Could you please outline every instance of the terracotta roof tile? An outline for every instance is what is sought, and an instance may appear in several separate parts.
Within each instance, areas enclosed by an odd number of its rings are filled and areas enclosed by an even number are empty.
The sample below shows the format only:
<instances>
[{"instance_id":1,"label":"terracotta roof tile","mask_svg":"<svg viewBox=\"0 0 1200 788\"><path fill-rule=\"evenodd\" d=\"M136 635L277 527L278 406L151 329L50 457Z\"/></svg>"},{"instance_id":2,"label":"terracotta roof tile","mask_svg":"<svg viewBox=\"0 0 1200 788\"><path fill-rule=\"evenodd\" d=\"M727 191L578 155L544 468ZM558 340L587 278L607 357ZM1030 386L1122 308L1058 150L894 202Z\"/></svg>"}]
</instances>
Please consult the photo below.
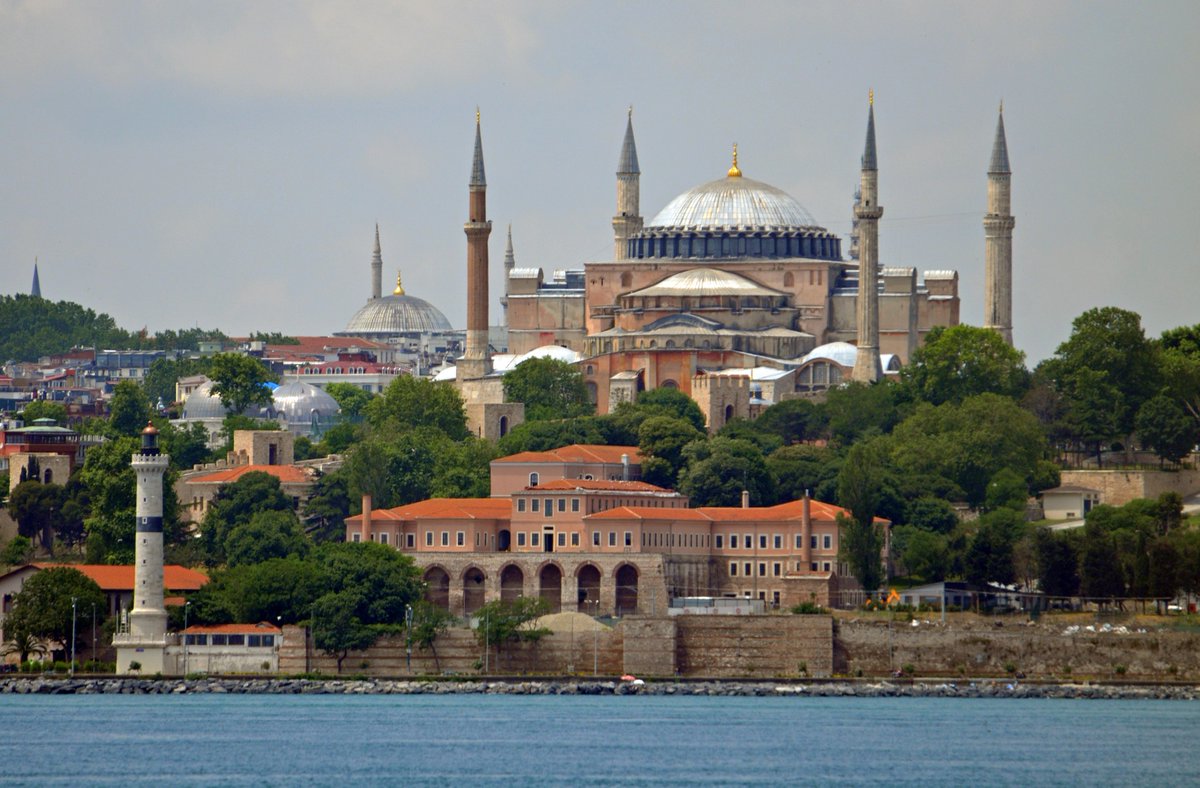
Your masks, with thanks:
<instances>
[{"instance_id":1,"label":"terracotta roof tile","mask_svg":"<svg viewBox=\"0 0 1200 788\"><path fill-rule=\"evenodd\" d=\"M588 515L582 518L587 521L602 520L627 520L631 519L640 520L665 521L708 521L712 519L702 511L697 509L677 508L636 507L621 506L601 512Z\"/></svg>"},{"instance_id":2,"label":"terracotta roof tile","mask_svg":"<svg viewBox=\"0 0 1200 788\"><path fill-rule=\"evenodd\" d=\"M313 480L303 468L293 465L245 465L234 468L217 471L201 476L188 479L188 483L230 483L236 481L246 474L252 472L265 472L279 479L281 483L309 483Z\"/></svg>"},{"instance_id":3,"label":"terracotta roof tile","mask_svg":"<svg viewBox=\"0 0 1200 788\"><path fill-rule=\"evenodd\" d=\"M281 629L267 622L261 622L257 624L232 624L210 625L193 625L182 631L185 634L282 634Z\"/></svg>"},{"instance_id":4,"label":"terracotta roof tile","mask_svg":"<svg viewBox=\"0 0 1200 788\"><path fill-rule=\"evenodd\" d=\"M597 462L615 464L621 463L623 455L628 455L631 464L641 464L641 455L637 446L618 446L575 444L543 452L523 452L498 459L494 462L505 463L559 462Z\"/></svg>"},{"instance_id":5,"label":"terracotta roof tile","mask_svg":"<svg viewBox=\"0 0 1200 788\"><path fill-rule=\"evenodd\" d=\"M509 498L436 498L404 505L387 510L376 510L372 512L372 520L459 519L510 519L512 504ZM362 514L347 518L346 523L353 523L361 526Z\"/></svg>"},{"instance_id":6,"label":"terracotta roof tile","mask_svg":"<svg viewBox=\"0 0 1200 788\"><path fill-rule=\"evenodd\" d=\"M526 491L534 492L544 490L556 491L571 490L590 490L599 491L673 493L674 491L648 483L636 481L563 479L550 481L531 487L525 487Z\"/></svg>"},{"instance_id":7,"label":"terracotta roof tile","mask_svg":"<svg viewBox=\"0 0 1200 788\"><path fill-rule=\"evenodd\" d=\"M135 567L131 565L105 565L34 563L37 568L46 569L63 567L76 569L90 578L105 591L121 591L134 589ZM164 565L164 588L174 591L196 591L210 580L204 573L177 565Z\"/></svg>"}]
</instances>

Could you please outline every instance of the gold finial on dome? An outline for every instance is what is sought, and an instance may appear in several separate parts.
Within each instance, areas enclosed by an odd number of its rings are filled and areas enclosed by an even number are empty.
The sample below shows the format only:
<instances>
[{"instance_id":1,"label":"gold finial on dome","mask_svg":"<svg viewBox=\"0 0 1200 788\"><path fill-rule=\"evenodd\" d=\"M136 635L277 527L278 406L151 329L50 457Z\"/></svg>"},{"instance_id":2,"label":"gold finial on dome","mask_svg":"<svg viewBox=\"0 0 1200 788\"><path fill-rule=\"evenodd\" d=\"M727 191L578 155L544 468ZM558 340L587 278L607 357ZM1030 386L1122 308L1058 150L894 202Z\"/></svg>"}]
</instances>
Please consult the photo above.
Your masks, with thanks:
<instances>
[{"instance_id":1,"label":"gold finial on dome","mask_svg":"<svg viewBox=\"0 0 1200 788\"><path fill-rule=\"evenodd\" d=\"M405 295L405 292L402 286L401 279L401 273L398 269L397 275L396 286L393 292L393 295L400 296Z\"/></svg>"},{"instance_id":2,"label":"gold finial on dome","mask_svg":"<svg viewBox=\"0 0 1200 788\"><path fill-rule=\"evenodd\" d=\"M736 141L733 145L732 161L732 165L727 173L727 177L741 177L742 173L738 166L738 147Z\"/></svg>"},{"instance_id":3,"label":"gold finial on dome","mask_svg":"<svg viewBox=\"0 0 1200 788\"><path fill-rule=\"evenodd\" d=\"M869 90L869 106L873 106L873 88Z\"/></svg>"},{"instance_id":4,"label":"gold finial on dome","mask_svg":"<svg viewBox=\"0 0 1200 788\"><path fill-rule=\"evenodd\" d=\"M477 105L475 116L476 116L476 120L477 126L480 125L481 118L480 109Z\"/></svg>"}]
</instances>

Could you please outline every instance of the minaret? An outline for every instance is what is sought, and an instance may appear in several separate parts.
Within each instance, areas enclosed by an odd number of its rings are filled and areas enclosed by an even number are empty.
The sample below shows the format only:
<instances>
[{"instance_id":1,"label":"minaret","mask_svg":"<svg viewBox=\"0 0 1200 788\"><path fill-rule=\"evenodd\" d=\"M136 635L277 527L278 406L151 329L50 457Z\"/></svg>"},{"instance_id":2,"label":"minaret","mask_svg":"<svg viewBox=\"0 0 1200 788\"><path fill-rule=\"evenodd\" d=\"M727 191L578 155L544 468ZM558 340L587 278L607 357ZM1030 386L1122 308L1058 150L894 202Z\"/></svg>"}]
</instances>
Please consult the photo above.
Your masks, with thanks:
<instances>
[{"instance_id":1,"label":"minaret","mask_svg":"<svg viewBox=\"0 0 1200 788\"><path fill-rule=\"evenodd\" d=\"M42 298L37 262L35 257L35 265L30 296L36 298Z\"/></svg>"},{"instance_id":2,"label":"minaret","mask_svg":"<svg viewBox=\"0 0 1200 788\"><path fill-rule=\"evenodd\" d=\"M491 372L491 362L488 352L488 241L492 224L486 219L486 182L481 137L480 113L477 108L474 154L469 190L469 219L463 227L467 238L467 323L465 351L457 366L458 380L481 378Z\"/></svg>"},{"instance_id":3,"label":"minaret","mask_svg":"<svg viewBox=\"0 0 1200 788\"><path fill-rule=\"evenodd\" d=\"M142 444L140 450L132 456L131 465L136 474L135 571L132 611L128 614L128 630L114 635L114 645L118 649L117 673L129 673L131 662L137 661L143 674L165 673L164 662L167 616L164 605L163 544L163 476L169 464L169 456L161 453L158 444L158 432L151 423L142 432Z\"/></svg>"},{"instance_id":4,"label":"minaret","mask_svg":"<svg viewBox=\"0 0 1200 788\"><path fill-rule=\"evenodd\" d=\"M376 222L374 247L371 265L372 278L371 297L372 300L381 298L382 292L382 269L383 265L382 261L379 226Z\"/></svg>"},{"instance_id":5,"label":"minaret","mask_svg":"<svg viewBox=\"0 0 1200 788\"><path fill-rule=\"evenodd\" d=\"M1001 102L988 175L988 211L983 220L985 235L985 287L984 326L999 333L1008 344L1012 345L1012 236L1015 220L1011 213L1011 174L1003 118L1003 106Z\"/></svg>"},{"instance_id":6,"label":"minaret","mask_svg":"<svg viewBox=\"0 0 1200 788\"><path fill-rule=\"evenodd\" d=\"M884 210L878 205L878 178L873 107L873 90L869 94L869 114L865 145L861 166L860 200L854 211L859 224L859 278L857 302L857 352L851 380L868 383L877 382L882 375L879 350L878 255L878 222Z\"/></svg>"},{"instance_id":7,"label":"minaret","mask_svg":"<svg viewBox=\"0 0 1200 788\"><path fill-rule=\"evenodd\" d=\"M640 171L632 126L632 107L628 109L627 125L617 168L617 213L612 220L615 242L615 260L624 260L628 258L628 239L643 229L644 221L640 214Z\"/></svg>"},{"instance_id":8,"label":"minaret","mask_svg":"<svg viewBox=\"0 0 1200 788\"><path fill-rule=\"evenodd\" d=\"M503 325L508 327L508 297L510 293L510 276L512 271L515 266L515 258L512 237L512 227L510 222L507 228L507 235L505 255L503 263L504 277L504 294L500 299L502 307L503 317Z\"/></svg>"}]
</instances>

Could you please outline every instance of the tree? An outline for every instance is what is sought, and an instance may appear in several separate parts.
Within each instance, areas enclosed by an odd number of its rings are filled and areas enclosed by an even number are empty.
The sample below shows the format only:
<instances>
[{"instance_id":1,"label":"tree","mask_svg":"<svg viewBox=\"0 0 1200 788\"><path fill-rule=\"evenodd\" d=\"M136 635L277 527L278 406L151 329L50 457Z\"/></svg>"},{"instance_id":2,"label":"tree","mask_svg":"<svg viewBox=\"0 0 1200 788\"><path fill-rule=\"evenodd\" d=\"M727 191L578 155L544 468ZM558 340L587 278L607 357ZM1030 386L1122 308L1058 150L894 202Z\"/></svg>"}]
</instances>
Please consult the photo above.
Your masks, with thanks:
<instances>
[{"instance_id":1,"label":"tree","mask_svg":"<svg viewBox=\"0 0 1200 788\"><path fill-rule=\"evenodd\" d=\"M697 403L678 389L670 388L657 388L639 393L636 403L623 407L630 408L647 417L654 415L665 415L683 419L690 422L695 429L702 430L706 429L706 420Z\"/></svg>"},{"instance_id":2,"label":"tree","mask_svg":"<svg viewBox=\"0 0 1200 788\"><path fill-rule=\"evenodd\" d=\"M1019 515L1008 509L999 509L980 518L979 528L971 542L965 557L966 579L971 583L982 586L989 583L1010 584L1015 578L1013 549L1016 533L1020 526Z\"/></svg>"},{"instance_id":3,"label":"tree","mask_svg":"<svg viewBox=\"0 0 1200 788\"><path fill-rule=\"evenodd\" d=\"M224 540L224 552L229 566L262 562L270 559L306 555L310 545L295 514L291 511L265 510L254 513L246 523L235 525L229 529Z\"/></svg>"},{"instance_id":4,"label":"tree","mask_svg":"<svg viewBox=\"0 0 1200 788\"><path fill-rule=\"evenodd\" d=\"M407 375L400 375L391 382L381 396L375 398L365 406L366 418L371 427L386 434L399 434L407 430L419 427L428 427L440 430L453 440L460 440L468 436L464 404L461 396L455 387Z\"/></svg>"},{"instance_id":5,"label":"tree","mask_svg":"<svg viewBox=\"0 0 1200 788\"><path fill-rule=\"evenodd\" d=\"M922 346L915 351L910 362L901 372L902 380L911 387L916 397L934 404L959 401L985 392L1018 399L1028 386L1028 374L1023 365L1024 354L1010 345L995 331L963 324L949 327L937 326L930 330Z\"/></svg>"},{"instance_id":6,"label":"tree","mask_svg":"<svg viewBox=\"0 0 1200 788\"><path fill-rule=\"evenodd\" d=\"M33 400L24 405L21 416L26 425L30 425L38 419L53 419L59 426L67 421L67 407L61 403L48 400Z\"/></svg>"},{"instance_id":7,"label":"tree","mask_svg":"<svg viewBox=\"0 0 1200 788\"><path fill-rule=\"evenodd\" d=\"M169 455L171 464L175 469L190 470L197 464L203 463L209 459L211 453L207 445L208 433L203 424L195 423L188 425L175 425L161 418L155 425L159 430L159 447Z\"/></svg>"},{"instance_id":8,"label":"tree","mask_svg":"<svg viewBox=\"0 0 1200 788\"><path fill-rule=\"evenodd\" d=\"M1046 439L1036 419L1011 400L994 394L983 394L965 399L959 406L949 402L938 406L923 403L895 429L891 437L891 457L901 474L942 476L964 490L968 504L978 508L986 499L987 485L1001 469L1008 468L1028 482L1038 469L1038 463L1047 451Z\"/></svg>"},{"instance_id":9,"label":"tree","mask_svg":"<svg viewBox=\"0 0 1200 788\"><path fill-rule=\"evenodd\" d=\"M44 484L32 478L18 484L10 496L7 506L10 513L17 522L19 535L30 538L37 538L43 549L53 556L54 527L57 523L62 506L65 500L65 490L60 484Z\"/></svg>"},{"instance_id":10,"label":"tree","mask_svg":"<svg viewBox=\"0 0 1200 788\"><path fill-rule=\"evenodd\" d=\"M352 591L324 593L313 605L312 631L315 647L337 658L337 673L341 672L343 662L350 650L361 651L372 646L382 632L378 628L364 623L357 613L362 604L361 595Z\"/></svg>"},{"instance_id":11,"label":"tree","mask_svg":"<svg viewBox=\"0 0 1200 788\"><path fill-rule=\"evenodd\" d=\"M343 419L358 420L364 415L366 407L376 396L357 385L349 383L335 382L325 385L325 391L339 404L340 414Z\"/></svg>"},{"instance_id":12,"label":"tree","mask_svg":"<svg viewBox=\"0 0 1200 788\"><path fill-rule=\"evenodd\" d=\"M944 535L912 526L904 526L895 529L894 546L908 574L919 577L928 582L934 582L944 579L949 567L949 560L947 539Z\"/></svg>"},{"instance_id":13,"label":"tree","mask_svg":"<svg viewBox=\"0 0 1200 788\"><path fill-rule=\"evenodd\" d=\"M1148 551L1149 565L1148 590L1149 595L1161 600L1174 598L1180 586L1181 565L1179 552L1174 543L1163 537L1151 543Z\"/></svg>"},{"instance_id":14,"label":"tree","mask_svg":"<svg viewBox=\"0 0 1200 788\"><path fill-rule=\"evenodd\" d=\"M440 661L436 649L436 639L448 629L455 619L448 611L425 600L421 600L412 605L412 612L411 627L409 634L412 643L416 644L420 650L430 649L435 660L435 668L440 673Z\"/></svg>"},{"instance_id":15,"label":"tree","mask_svg":"<svg viewBox=\"0 0 1200 788\"><path fill-rule=\"evenodd\" d=\"M531 626L532 622L549 612L549 604L541 597L528 597L522 596L512 600L496 600L483 606L474 613L477 620L476 637L480 644L486 648L496 648L499 656L511 644L519 642L536 642L550 633L550 629Z\"/></svg>"},{"instance_id":16,"label":"tree","mask_svg":"<svg viewBox=\"0 0 1200 788\"><path fill-rule=\"evenodd\" d=\"M33 556L34 552L32 542L28 537L17 535L8 542L0 553L0 564L12 566L27 563Z\"/></svg>"},{"instance_id":17,"label":"tree","mask_svg":"<svg viewBox=\"0 0 1200 788\"><path fill-rule=\"evenodd\" d=\"M533 421L572 418L593 413L595 409L589 398L581 371L574 365L561 360L547 357L536 357L525 360L502 377L506 401L524 403L526 420Z\"/></svg>"},{"instance_id":18,"label":"tree","mask_svg":"<svg viewBox=\"0 0 1200 788\"><path fill-rule=\"evenodd\" d=\"M868 593L874 592L880 585L883 578L882 565L883 538L879 528L874 521L879 499L879 490L883 459L879 442L857 443L850 450L838 476L838 500L840 505L850 511L850 517L838 514L841 559L849 565L852 573Z\"/></svg>"},{"instance_id":19,"label":"tree","mask_svg":"<svg viewBox=\"0 0 1200 788\"><path fill-rule=\"evenodd\" d=\"M1125 433L1122 422L1127 409L1118 386L1110 380L1104 371L1083 368L1063 377L1060 383L1066 410L1064 424L1076 441L1091 447L1097 459L1098 465L1103 466L1103 447Z\"/></svg>"},{"instance_id":20,"label":"tree","mask_svg":"<svg viewBox=\"0 0 1200 788\"><path fill-rule=\"evenodd\" d=\"M1123 596L1125 589L1122 570L1116 548L1111 537L1097 523L1089 521L1084 528L1084 544L1080 560L1080 571L1081 591L1085 596L1095 599L1111 599Z\"/></svg>"},{"instance_id":21,"label":"tree","mask_svg":"<svg viewBox=\"0 0 1200 788\"><path fill-rule=\"evenodd\" d=\"M638 444L643 463L642 476L644 481L674 489L685 461L683 450L691 442L705 440L705 434L696 428L687 420L672 416L656 415L643 420L638 431ZM660 464L647 461L651 459L661 460Z\"/></svg>"},{"instance_id":22,"label":"tree","mask_svg":"<svg viewBox=\"0 0 1200 788\"><path fill-rule=\"evenodd\" d=\"M113 434L130 436L139 435L149 422L151 414L150 403L141 387L132 380L122 380L115 385L109 407L110 411L109 426Z\"/></svg>"},{"instance_id":23,"label":"tree","mask_svg":"<svg viewBox=\"0 0 1200 788\"><path fill-rule=\"evenodd\" d=\"M820 437L828 426L828 416L822 407L807 399L791 399L776 403L764 410L755 422L758 428L779 436L785 446Z\"/></svg>"},{"instance_id":24,"label":"tree","mask_svg":"<svg viewBox=\"0 0 1200 788\"><path fill-rule=\"evenodd\" d=\"M70 649L72 629L72 615L76 615L76 635L83 631L79 626L85 619L90 622L93 604L102 617L107 609L107 600L99 586L80 571L67 567L56 567L41 570L26 580L21 591L14 596L11 611L5 618L5 632L25 633L36 638L63 643L65 648ZM72 599L76 603L72 609Z\"/></svg>"},{"instance_id":25,"label":"tree","mask_svg":"<svg viewBox=\"0 0 1200 788\"><path fill-rule=\"evenodd\" d=\"M557 421L538 421L522 423L514 428L496 443L500 457L527 451L546 451L574 444L608 444L601 427L602 419L590 417Z\"/></svg>"},{"instance_id":26,"label":"tree","mask_svg":"<svg viewBox=\"0 0 1200 788\"><path fill-rule=\"evenodd\" d=\"M391 547L372 542L362 543L330 543L317 546L313 552L313 559L321 570L321 586L330 591L354 591L360 596L356 614L365 624L398 625L403 622L406 606L421 598L424 589L418 569L412 559Z\"/></svg>"},{"instance_id":27,"label":"tree","mask_svg":"<svg viewBox=\"0 0 1200 788\"><path fill-rule=\"evenodd\" d=\"M1078 558L1070 538L1064 535L1057 535L1047 527L1037 529L1034 538L1034 545L1040 590L1048 597L1070 597L1078 593L1080 581L1078 570Z\"/></svg>"},{"instance_id":28,"label":"tree","mask_svg":"<svg viewBox=\"0 0 1200 788\"><path fill-rule=\"evenodd\" d=\"M806 445L789 445L772 452L766 459L767 467L777 483L777 499L783 501L799 500L808 491L812 497L822 500L835 500L837 479L843 460L829 448Z\"/></svg>"},{"instance_id":29,"label":"tree","mask_svg":"<svg viewBox=\"0 0 1200 788\"><path fill-rule=\"evenodd\" d=\"M944 500L928 496L923 496L908 503L905 516L905 523L925 531L943 534L948 534L959 524L958 514L950 504Z\"/></svg>"},{"instance_id":30,"label":"tree","mask_svg":"<svg viewBox=\"0 0 1200 788\"><path fill-rule=\"evenodd\" d=\"M314 559L293 556L285 558L274 558L255 564L245 564L213 572L211 579L201 590L189 597L194 622L211 624L256 621L267 621L293 624L310 618L313 604L324 591L321 567Z\"/></svg>"},{"instance_id":31,"label":"tree","mask_svg":"<svg viewBox=\"0 0 1200 788\"><path fill-rule=\"evenodd\" d=\"M494 444L484 439L469 437L463 441L455 442L446 441L437 449L430 492L432 497L462 498L467 497L487 497L490 493L490 463L499 456Z\"/></svg>"},{"instance_id":32,"label":"tree","mask_svg":"<svg viewBox=\"0 0 1200 788\"><path fill-rule=\"evenodd\" d=\"M242 414L253 406L268 408L272 403L272 394L266 384L273 381L273 377L265 365L254 357L232 353L223 353L212 356L209 377L215 382L211 391L221 399L223 405L234 414Z\"/></svg>"},{"instance_id":33,"label":"tree","mask_svg":"<svg viewBox=\"0 0 1200 788\"><path fill-rule=\"evenodd\" d=\"M775 503L775 485L762 455L753 444L742 440L717 437L707 441L692 441L683 451L686 466L680 475L679 490L690 497L692 506L740 506L743 489L748 491L754 505L767 505Z\"/></svg>"},{"instance_id":34,"label":"tree","mask_svg":"<svg viewBox=\"0 0 1200 788\"><path fill-rule=\"evenodd\" d=\"M900 400L903 393L900 387L888 381L883 381L879 384L871 385L855 382L828 391L825 406L831 438L843 446L849 446L863 436L870 434L889 433L901 420Z\"/></svg>"},{"instance_id":35,"label":"tree","mask_svg":"<svg viewBox=\"0 0 1200 788\"><path fill-rule=\"evenodd\" d=\"M993 511L1004 508L1019 512L1024 511L1028 497L1028 490L1025 480L1016 472L1009 468L1002 468L992 477L987 487L984 505L985 511Z\"/></svg>"},{"instance_id":36,"label":"tree","mask_svg":"<svg viewBox=\"0 0 1200 788\"><path fill-rule=\"evenodd\" d=\"M345 533L344 520L351 515L355 502L350 498L349 485L346 474L340 470L319 477L314 485L311 495L304 504L303 515L307 529L314 542L335 541L343 541Z\"/></svg>"},{"instance_id":37,"label":"tree","mask_svg":"<svg viewBox=\"0 0 1200 788\"><path fill-rule=\"evenodd\" d=\"M1177 400L1165 395L1159 395L1146 401L1138 411L1135 422L1137 433L1143 444L1149 446L1162 461L1177 463L1189 455L1200 438L1200 430L1197 423Z\"/></svg>"},{"instance_id":38,"label":"tree","mask_svg":"<svg viewBox=\"0 0 1200 788\"><path fill-rule=\"evenodd\" d=\"M152 403L158 402L171 403L175 402L176 384L181 377L209 374L211 367L211 357L174 359L166 357L154 360L142 381L142 387L148 400Z\"/></svg>"},{"instance_id":39,"label":"tree","mask_svg":"<svg viewBox=\"0 0 1200 788\"><path fill-rule=\"evenodd\" d=\"M1092 434L1083 440L1096 440L1098 425L1111 426L1120 436L1133 433L1135 416L1143 403L1158 392L1161 382L1157 348L1145 335L1138 314L1114 307L1102 307L1086 311L1073 321L1071 337L1059 346L1054 357L1047 364L1051 378L1066 396L1069 411L1082 408L1084 412L1076 415L1075 424L1092 426ZM1102 418L1096 409L1107 409L1108 414Z\"/></svg>"},{"instance_id":40,"label":"tree","mask_svg":"<svg viewBox=\"0 0 1200 788\"><path fill-rule=\"evenodd\" d=\"M235 481L222 487L214 497L212 503L201 524L200 538L206 553L206 561L210 566L220 564L227 559L227 541L236 527L250 523L256 514L267 511L286 513L292 513L292 501L282 490L279 478L262 471L253 471L243 475Z\"/></svg>"}]
</instances>

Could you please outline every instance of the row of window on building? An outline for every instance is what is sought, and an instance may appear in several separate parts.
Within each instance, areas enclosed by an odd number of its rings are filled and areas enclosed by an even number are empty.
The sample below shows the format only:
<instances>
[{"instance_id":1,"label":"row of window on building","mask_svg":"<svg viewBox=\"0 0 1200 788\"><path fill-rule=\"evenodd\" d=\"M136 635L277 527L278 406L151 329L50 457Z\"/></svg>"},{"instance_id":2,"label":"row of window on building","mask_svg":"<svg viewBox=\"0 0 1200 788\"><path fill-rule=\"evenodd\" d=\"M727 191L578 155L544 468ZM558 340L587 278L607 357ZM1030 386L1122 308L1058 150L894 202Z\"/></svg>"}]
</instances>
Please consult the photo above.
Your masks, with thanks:
<instances>
[{"instance_id":1,"label":"row of window on building","mask_svg":"<svg viewBox=\"0 0 1200 788\"><path fill-rule=\"evenodd\" d=\"M275 636L268 634L264 635L256 634L245 635L241 634L186 634L184 643L189 646L245 646L251 648L270 648L275 646Z\"/></svg>"},{"instance_id":2,"label":"row of window on building","mask_svg":"<svg viewBox=\"0 0 1200 788\"><path fill-rule=\"evenodd\" d=\"M709 547L709 535L703 534L644 532L641 538L641 547ZM711 538L715 549L754 549L754 536L750 534L732 534L728 536L728 548L724 534L716 534ZM517 547L540 547L543 534L537 531L529 532L519 531L514 534ZM784 539L783 534L759 534L758 539L758 549L783 549ZM622 535L615 531L607 531L607 541L608 547L616 547L620 538L624 547L633 547L633 532L625 531ZM810 549L832 550L832 534L810 535ZM567 547L568 538L572 547L580 546L580 532L557 532L557 546ZM466 532L457 530L454 534L454 547L466 547ZM591 533L592 547L602 547L604 540L603 533L597 529ZM489 547L491 540L487 534L477 533L475 547ZM436 531L426 530L424 541L426 547L435 547ZM440 534L440 547L451 547L451 532L443 530ZM406 548L415 548L416 534L410 533L403 535ZM389 533L381 532L374 537L382 544L389 544ZM799 551L803 546L803 536L796 533L794 548ZM352 541L359 542L359 533L352 533ZM544 538L551 539L556 535L549 532Z\"/></svg>"},{"instance_id":3,"label":"row of window on building","mask_svg":"<svg viewBox=\"0 0 1200 788\"><path fill-rule=\"evenodd\" d=\"M819 571L832 572L832 561L818 562L814 561L810 563L809 570L814 572ZM744 562L740 564L741 576L750 577L754 576L754 564L750 562ZM784 571L782 562L771 562L770 567L770 576L781 577ZM729 561L729 577L739 577L739 561ZM757 562L758 577L768 577L768 562ZM804 571L802 562L796 562L795 568L798 573Z\"/></svg>"}]
</instances>

